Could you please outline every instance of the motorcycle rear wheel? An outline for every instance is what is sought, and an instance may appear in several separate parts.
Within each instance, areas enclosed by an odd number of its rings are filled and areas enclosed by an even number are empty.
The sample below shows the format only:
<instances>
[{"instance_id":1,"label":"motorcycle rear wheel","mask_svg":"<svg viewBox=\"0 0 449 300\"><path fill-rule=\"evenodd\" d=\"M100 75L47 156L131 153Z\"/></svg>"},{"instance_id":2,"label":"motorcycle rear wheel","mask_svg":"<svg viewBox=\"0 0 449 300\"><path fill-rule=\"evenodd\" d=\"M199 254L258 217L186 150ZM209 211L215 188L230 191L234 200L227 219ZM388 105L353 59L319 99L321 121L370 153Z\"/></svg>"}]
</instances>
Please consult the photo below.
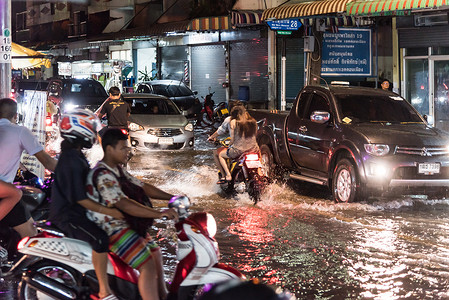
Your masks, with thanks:
<instances>
[{"instance_id":1,"label":"motorcycle rear wheel","mask_svg":"<svg viewBox=\"0 0 449 300\"><path fill-rule=\"evenodd\" d=\"M206 125L207 126L211 126L216 122L213 120L211 120L207 113L203 113L202 118L202 123Z\"/></svg>"},{"instance_id":2,"label":"motorcycle rear wheel","mask_svg":"<svg viewBox=\"0 0 449 300\"><path fill-rule=\"evenodd\" d=\"M81 285L81 275L76 271L70 267L50 260L43 260L29 267L28 269L34 271L38 272L42 274L60 282L70 287L75 288ZM41 300L54 299L54 298L34 289L23 279L19 284L18 292L19 292L18 298L21 300Z\"/></svg>"}]
</instances>

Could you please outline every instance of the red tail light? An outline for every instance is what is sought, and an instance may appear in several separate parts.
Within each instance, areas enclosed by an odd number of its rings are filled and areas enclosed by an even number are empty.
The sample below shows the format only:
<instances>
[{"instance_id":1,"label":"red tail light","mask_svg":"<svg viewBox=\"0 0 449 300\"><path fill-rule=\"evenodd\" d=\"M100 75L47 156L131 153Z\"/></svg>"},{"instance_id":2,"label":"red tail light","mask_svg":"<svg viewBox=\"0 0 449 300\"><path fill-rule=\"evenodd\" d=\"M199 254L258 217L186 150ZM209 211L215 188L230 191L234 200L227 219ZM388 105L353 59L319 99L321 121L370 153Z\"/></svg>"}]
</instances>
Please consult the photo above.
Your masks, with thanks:
<instances>
[{"instance_id":1,"label":"red tail light","mask_svg":"<svg viewBox=\"0 0 449 300\"><path fill-rule=\"evenodd\" d=\"M18 244L17 247L18 250L22 249L29 240L30 238L28 237L23 238Z\"/></svg>"},{"instance_id":2,"label":"red tail light","mask_svg":"<svg viewBox=\"0 0 449 300\"><path fill-rule=\"evenodd\" d=\"M247 154L246 157L246 161L255 161L259 160L259 155L257 154Z\"/></svg>"},{"instance_id":3,"label":"red tail light","mask_svg":"<svg viewBox=\"0 0 449 300\"><path fill-rule=\"evenodd\" d=\"M52 125L52 121L51 117L46 117L46 126L51 126Z\"/></svg>"},{"instance_id":4,"label":"red tail light","mask_svg":"<svg viewBox=\"0 0 449 300\"><path fill-rule=\"evenodd\" d=\"M121 130L124 135L128 135L128 131L125 129L121 129Z\"/></svg>"}]
</instances>

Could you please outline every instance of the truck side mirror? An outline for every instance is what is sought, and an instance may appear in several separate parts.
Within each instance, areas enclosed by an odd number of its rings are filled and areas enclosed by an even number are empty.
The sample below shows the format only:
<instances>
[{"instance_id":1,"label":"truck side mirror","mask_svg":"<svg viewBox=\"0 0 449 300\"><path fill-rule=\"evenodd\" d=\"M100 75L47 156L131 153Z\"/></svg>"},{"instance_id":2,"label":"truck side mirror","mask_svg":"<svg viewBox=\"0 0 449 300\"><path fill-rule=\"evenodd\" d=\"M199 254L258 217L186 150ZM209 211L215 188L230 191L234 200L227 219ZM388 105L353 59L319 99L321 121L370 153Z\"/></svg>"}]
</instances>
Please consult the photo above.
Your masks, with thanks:
<instances>
[{"instance_id":1,"label":"truck side mirror","mask_svg":"<svg viewBox=\"0 0 449 300\"><path fill-rule=\"evenodd\" d=\"M323 124L329 121L330 119L330 113L325 111L313 111L310 117L310 120L315 123Z\"/></svg>"}]
</instances>

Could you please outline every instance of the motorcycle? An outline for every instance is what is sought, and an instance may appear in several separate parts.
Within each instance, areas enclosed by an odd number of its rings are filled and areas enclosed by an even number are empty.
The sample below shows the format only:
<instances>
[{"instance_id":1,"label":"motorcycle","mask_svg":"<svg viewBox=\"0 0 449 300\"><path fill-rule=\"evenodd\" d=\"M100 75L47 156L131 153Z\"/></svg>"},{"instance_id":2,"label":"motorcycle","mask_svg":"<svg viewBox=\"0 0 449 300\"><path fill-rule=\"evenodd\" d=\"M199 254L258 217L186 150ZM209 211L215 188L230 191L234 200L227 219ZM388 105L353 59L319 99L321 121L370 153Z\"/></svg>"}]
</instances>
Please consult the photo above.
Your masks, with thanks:
<instances>
[{"instance_id":1,"label":"motorcycle","mask_svg":"<svg viewBox=\"0 0 449 300\"><path fill-rule=\"evenodd\" d=\"M42 299L47 296L59 299L87 299L92 292L97 292L98 286L91 260L91 247L86 243L82 241L65 237L55 229L51 228L41 228L41 232L37 237L25 238L19 243L19 252L25 255L20 262L27 266L19 285L19 299ZM178 239L177 256L179 261L169 289L168 300L186 300L195 299L195 295L201 294L202 287L230 279L241 279L245 278L239 271L225 264L219 262L219 253L218 246L214 238L216 230L216 223L213 216L205 212L189 213L190 201L187 197L176 197L170 201L169 207L177 210L179 218L175 226ZM140 299L137 285L138 277L138 271L125 264L120 258L113 253L109 253L108 273L111 286L115 295L121 299Z\"/></svg>"},{"instance_id":2,"label":"motorcycle","mask_svg":"<svg viewBox=\"0 0 449 300\"><path fill-rule=\"evenodd\" d=\"M51 195L51 187L54 179L51 177L42 180L32 173L24 168L19 170L13 183L22 191L22 197L20 201L24 204L25 208L30 212L31 216L34 220L39 220L46 219L49 214L49 203ZM2 270L8 270L18 258L17 245L20 240L20 235L11 228L4 226L0 226L0 244L4 249L0 254L0 275Z\"/></svg>"},{"instance_id":3,"label":"motorcycle","mask_svg":"<svg viewBox=\"0 0 449 300\"><path fill-rule=\"evenodd\" d=\"M246 152L235 159L227 159L227 163L232 177L231 181L220 184L221 189L227 194L235 195L237 193L248 193L255 205L259 202L264 189L269 182L269 178L265 174L260 159L260 152ZM228 138L224 140L218 141L218 144L228 148L230 139ZM218 171L218 179L225 177Z\"/></svg>"},{"instance_id":4,"label":"motorcycle","mask_svg":"<svg viewBox=\"0 0 449 300\"><path fill-rule=\"evenodd\" d=\"M203 105L203 109L201 111L201 119L196 122L203 122L206 126L211 126L218 122L218 123L222 123L227 116L229 116L229 112L227 108L226 102L220 102L216 106L212 98L215 92L210 92L206 97L202 97L204 101Z\"/></svg>"}]
</instances>

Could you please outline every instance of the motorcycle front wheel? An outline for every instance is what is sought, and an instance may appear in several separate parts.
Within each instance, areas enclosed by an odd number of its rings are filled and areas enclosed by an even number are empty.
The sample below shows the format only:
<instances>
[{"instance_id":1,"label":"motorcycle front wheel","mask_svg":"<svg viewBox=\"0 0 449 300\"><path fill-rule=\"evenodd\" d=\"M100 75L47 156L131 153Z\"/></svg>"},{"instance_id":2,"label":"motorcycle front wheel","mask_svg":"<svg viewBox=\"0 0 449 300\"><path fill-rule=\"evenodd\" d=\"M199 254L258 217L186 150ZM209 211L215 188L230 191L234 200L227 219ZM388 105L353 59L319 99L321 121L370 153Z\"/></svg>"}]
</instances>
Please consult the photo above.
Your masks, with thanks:
<instances>
[{"instance_id":1,"label":"motorcycle front wheel","mask_svg":"<svg viewBox=\"0 0 449 300\"><path fill-rule=\"evenodd\" d=\"M67 286L67 287L74 288L81 286L81 275L76 271L70 267L50 260L45 260L37 263L33 265L28 268L29 271L33 271L41 274ZM63 297L50 296L40 291L35 289L23 278L19 284L18 292L19 292L18 298L21 300L39 300L56 299L60 299Z\"/></svg>"}]
</instances>

